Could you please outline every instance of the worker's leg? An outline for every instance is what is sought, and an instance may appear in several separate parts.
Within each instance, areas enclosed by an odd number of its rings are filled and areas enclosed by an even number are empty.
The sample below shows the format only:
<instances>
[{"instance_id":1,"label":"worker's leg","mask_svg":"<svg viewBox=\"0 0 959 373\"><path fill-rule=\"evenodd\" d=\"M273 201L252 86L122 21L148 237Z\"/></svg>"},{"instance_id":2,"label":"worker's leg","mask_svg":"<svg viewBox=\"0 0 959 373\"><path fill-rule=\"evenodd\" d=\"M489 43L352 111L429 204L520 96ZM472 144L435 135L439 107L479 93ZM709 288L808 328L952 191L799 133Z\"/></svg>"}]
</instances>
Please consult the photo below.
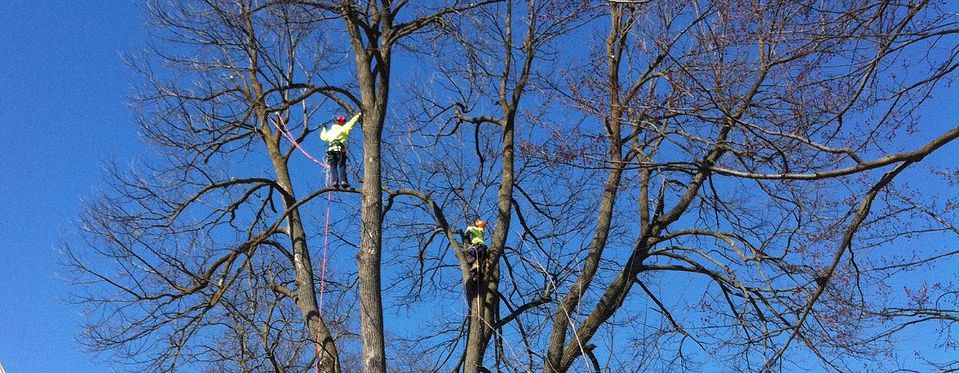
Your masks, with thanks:
<instances>
[{"instance_id":1,"label":"worker's leg","mask_svg":"<svg viewBox=\"0 0 959 373\"><path fill-rule=\"evenodd\" d=\"M471 243L467 252L467 257L470 265L468 282L472 283L476 281L479 275L480 270L479 265L479 261L477 256L476 245Z\"/></svg>"},{"instance_id":2,"label":"worker's leg","mask_svg":"<svg viewBox=\"0 0 959 373\"><path fill-rule=\"evenodd\" d=\"M482 244L476 244L476 257L477 269L478 273L483 273L486 271L487 251L487 246Z\"/></svg>"},{"instance_id":3,"label":"worker's leg","mask_svg":"<svg viewBox=\"0 0 959 373\"><path fill-rule=\"evenodd\" d=\"M474 263L476 260L476 246L473 244L467 244L467 246L464 251L466 255L467 259L470 264Z\"/></svg>"},{"instance_id":4,"label":"worker's leg","mask_svg":"<svg viewBox=\"0 0 959 373\"><path fill-rule=\"evenodd\" d=\"M347 174L347 155L345 151L340 152L339 160L340 164L339 169L340 174L339 178L340 182L343 187L348 187L349 185Z\"/></svg>"},{"instance_id":5,"label":"worker's leg","mask_svg":"<svg viewBox=\"0 0 959 373\"><path fill-rule=\"evenodd\" d=\"M478 257L483 258L485 258L485 256L487 252L488 247L486 245L482 244L477 244L476 247Z\"/></svg>"},{"instance_id":6,"label":"worker's leg","mask_svg":"<svg viewBox=\"0 0 959 373\"><path fill-rule=\"evenodd\" d=\"M329 186L335 188L339 187L339 176L337 171L338 157L339 159L337 152L333 151L327 151L327 163L329 168L328 171L330 173L331 183Z\"/></svg>"}]
</instances>

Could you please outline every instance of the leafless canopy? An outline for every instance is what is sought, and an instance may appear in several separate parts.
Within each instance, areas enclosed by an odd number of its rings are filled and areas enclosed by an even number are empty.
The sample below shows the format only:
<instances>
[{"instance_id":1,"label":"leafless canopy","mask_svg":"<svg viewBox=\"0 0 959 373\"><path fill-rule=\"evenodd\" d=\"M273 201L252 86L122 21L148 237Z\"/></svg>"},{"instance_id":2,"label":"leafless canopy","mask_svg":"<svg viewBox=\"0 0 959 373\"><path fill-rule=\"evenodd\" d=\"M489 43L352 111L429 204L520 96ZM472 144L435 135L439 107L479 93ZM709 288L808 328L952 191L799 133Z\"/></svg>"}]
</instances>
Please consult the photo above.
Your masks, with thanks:
<instances>
[{"instance_id":1,"label":"leafless canopy","mask_svg":"<svg viewBox=\"0 0 959 373\"><path fill-rule=\"evenodd\" d=\"M129 61L143 76L142 92L132 101L143 136L157 151L131 167L111 166L105 193L87 204L80 226L87 242L65 246L65 257L79 284L77 300L90 306L90 326L84 340L92 349L155 371L325 371L699 371L711 366L736 371L955 369L959 362L941 358L954 349L959 289L954 282L957 197L948 194L959 182L955 161L959 124L950 122L949 88L959 63L955 5L928 1L476 1L157 1L148 6L155 45ZM279 131L286 128L315 157L324 152L317 131L332 114L362 112L361 133L349 140L356 191L332 191L324 186L322 168L306 160ZM455 231L476 215L489 219L490 268L470 283L468 259Z\"/></svg>"}]
</instances>

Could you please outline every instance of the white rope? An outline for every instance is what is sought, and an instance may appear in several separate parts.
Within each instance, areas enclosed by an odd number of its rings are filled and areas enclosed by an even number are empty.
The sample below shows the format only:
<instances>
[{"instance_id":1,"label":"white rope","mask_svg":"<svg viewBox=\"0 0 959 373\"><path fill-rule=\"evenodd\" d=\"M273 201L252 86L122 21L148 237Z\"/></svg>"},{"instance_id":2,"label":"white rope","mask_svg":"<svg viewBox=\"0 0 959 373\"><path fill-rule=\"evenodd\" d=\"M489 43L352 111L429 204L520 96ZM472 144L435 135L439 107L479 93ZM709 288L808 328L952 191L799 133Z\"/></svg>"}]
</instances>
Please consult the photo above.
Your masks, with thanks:
<instances>
[{"instance_id":1,"label":"white rope","mask_svg":"<svg viewBox=\"0 0 959 373\"><path fill-rule=\"evenodd\" d=\"M563 305L562 301L559 301L560 307L564 313L572 328L571 329L582 355L583 359L587 359L587 355L581 339L578 333L576 325L568 309ZM538 266L546 278L553 287L555 294L559 294L558 286L549 274L549 273L541 263L537 260L530 260L530 262ZM594 372L592 367L584 361L583 363L588 372Z\"/></svg>"}]
</instances>

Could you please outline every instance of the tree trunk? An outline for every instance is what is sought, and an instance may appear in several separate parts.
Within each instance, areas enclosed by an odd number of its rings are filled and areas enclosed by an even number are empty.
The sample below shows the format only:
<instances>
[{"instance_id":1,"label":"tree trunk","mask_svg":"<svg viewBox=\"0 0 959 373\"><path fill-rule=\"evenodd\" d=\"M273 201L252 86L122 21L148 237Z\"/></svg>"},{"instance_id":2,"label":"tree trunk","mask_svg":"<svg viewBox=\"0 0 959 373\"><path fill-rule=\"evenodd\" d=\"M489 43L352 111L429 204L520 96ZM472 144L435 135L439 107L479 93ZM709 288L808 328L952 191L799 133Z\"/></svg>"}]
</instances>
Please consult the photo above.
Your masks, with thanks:
<instances>
[{"instance_id":1,"label":"tree trunk","mask_svg":"<svg viewBox=\"0 0 959 373\"><path fill-rule=\"evenodd\" d=\"M489 260L484 274L477 279L478 288L470 302L470 322L464 362L464 371L468 373L477 372L482 365L486 349L493 334L496 320L499 310L499 299L498 288L500 276L498 260L503 251L510 227L512 206L512 190L514 183L514 126L518 96L510 103L505 102L505 91L503 91L501 98L504 109L502 144L502 152L503 156L502 167L503 172L497 198L497 222L489 251ZM468 288L466 294L471 294Z\"/></svg>"},{"instance_id":2,"label":"tree trunk","mask_svg":"<svg viewBox=\"0 0 959 373\"><path fill-rule=\"evenodd\" d=\"M467 373L476 373L481 371L486 350L495 331L494 327L499 310L498 288L500 276L498 263L490 262L489 268L480 280L475 284L473 289L466 289L468 297L470 316L469 327L463 371Z\"/></svg>"},{"instance_id":3,"label":"tree trunk","mask_svg":"<svg viewBox=\"0 0 959 373\"><path fill-rule=\"evenodd\" d=\"M361 339L363 347L364 372L386 372L383 316L381 290L382 204L381 158L380 160L382 127L383 117L371 104L370 116L364 119L364 152L363 195L361 207L361 227L360 250L357 256L359 275L359 286ZM376 103L382 105L386 103Z\"/></svg>"}]
</instances>

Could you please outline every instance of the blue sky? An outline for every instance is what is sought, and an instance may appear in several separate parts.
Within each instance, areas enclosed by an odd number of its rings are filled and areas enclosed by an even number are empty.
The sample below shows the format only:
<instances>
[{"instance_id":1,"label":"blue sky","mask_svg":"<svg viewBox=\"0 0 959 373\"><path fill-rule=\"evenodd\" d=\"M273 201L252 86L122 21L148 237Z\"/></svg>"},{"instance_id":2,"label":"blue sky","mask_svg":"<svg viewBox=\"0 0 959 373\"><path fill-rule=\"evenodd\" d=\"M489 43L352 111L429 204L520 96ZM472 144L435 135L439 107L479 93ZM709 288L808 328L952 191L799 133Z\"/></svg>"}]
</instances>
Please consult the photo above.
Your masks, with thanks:
<instances>
[{"instance_id":1,"label":"blue sky","mask_svg":"<svg viewBox=\"0 0 959 373\"><path fill-rule=\"evenodd\" d=\"M102 183L102 162L113 159L130 160L145 147L138 140L131 113L123 103L132 91L133 73L123 65L121 54L144 45L142 6L137 2L126 0L103 2L6 0L0 3L0 133L0 174L5 175L0 187L0 360L8 372L108 372L106 365L95 363L75 341L82 322L81 307L65 303L69 290L57 273L57 244L63 239L72 239L70 233L82 197L92 195L94 188Z\"/></svg>"}]
</instances>

